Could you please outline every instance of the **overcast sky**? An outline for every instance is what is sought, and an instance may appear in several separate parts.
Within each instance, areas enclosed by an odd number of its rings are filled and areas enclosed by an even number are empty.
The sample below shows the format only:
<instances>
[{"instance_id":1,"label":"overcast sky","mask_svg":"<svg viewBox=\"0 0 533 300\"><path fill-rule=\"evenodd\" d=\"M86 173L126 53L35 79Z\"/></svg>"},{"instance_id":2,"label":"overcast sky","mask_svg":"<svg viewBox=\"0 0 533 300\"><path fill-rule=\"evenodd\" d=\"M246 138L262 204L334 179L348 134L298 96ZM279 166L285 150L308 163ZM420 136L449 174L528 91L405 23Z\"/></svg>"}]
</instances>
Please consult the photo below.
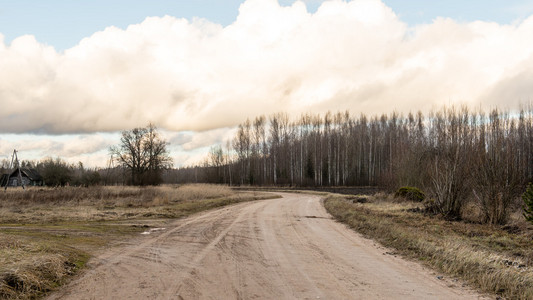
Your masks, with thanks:
<instances>
[{"instance_id":1,"label":"overcast sky","mask_svg":"<svg viewBox=\"0 0 533 300\"><path fill-rule=\"evenodd\" d=\"M80 161L89 166L103 166L107 164L109 146L119 142L118 132L152 122L161 128L169 141L176 166L197 162L211 146L232 137L235 125L258 115L285 111L293 115L342 110L367 114L429 110L452 104L468 104L472 106L515 108L532 100L533 92L533 1L454 1L390 0L318 1L262 0L130 1L0 0L0 158L6 158L15 147L21 159L37 159L60 156L70 162Z\"/></svg>"}]
</instances>

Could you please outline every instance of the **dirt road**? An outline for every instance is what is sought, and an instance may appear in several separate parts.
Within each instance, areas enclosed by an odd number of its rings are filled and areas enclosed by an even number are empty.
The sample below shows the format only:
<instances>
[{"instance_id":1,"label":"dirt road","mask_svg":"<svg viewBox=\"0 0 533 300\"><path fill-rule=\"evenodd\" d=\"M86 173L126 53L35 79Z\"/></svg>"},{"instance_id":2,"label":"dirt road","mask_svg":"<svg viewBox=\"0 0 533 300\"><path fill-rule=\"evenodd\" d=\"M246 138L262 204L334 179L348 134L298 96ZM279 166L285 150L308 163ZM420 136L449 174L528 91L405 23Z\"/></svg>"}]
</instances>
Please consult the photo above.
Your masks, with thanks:
<instances>
[{"instance_id":1,"label":"dirt road","mask_svg":"<svg viewBox=\"0 0 533 300\"><path fill-rule=\"evenodd\" d=\"M52 295L49 299L478 299L478 295L461 287L449 288L450 282L437 279L436 275L414 263L386 254L387 250L379 247L331 219L321 204L318 196L294 194L283 194L284 198L244 203L196 215L176 222L164 229L140 236L129 244L108 251L91 262L91 270L58 293Z\"/></svg>"}]
</instances>

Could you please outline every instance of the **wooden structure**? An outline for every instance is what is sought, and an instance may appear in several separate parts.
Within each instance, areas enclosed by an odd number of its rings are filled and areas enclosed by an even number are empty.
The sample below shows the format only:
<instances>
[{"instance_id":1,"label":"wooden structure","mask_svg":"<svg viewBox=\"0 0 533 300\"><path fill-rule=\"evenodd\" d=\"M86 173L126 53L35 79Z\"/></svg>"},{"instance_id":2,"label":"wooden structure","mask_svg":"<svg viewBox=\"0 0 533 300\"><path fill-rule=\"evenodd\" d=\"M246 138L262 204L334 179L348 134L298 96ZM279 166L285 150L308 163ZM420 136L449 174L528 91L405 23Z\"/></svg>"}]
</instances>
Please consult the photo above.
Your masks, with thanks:
<instances>
[{"instance_id":1,"label":"wooden structure","mask_svg":"<svg viewBox=\"0 0 533 300\"><path fill-rule=\"evenodd\" d=\"M43 177L35 169L25 168L17 168L9 174L4 174L8 176L7 178L2 178L2 182L3 186L8 186L12 187L19 186L43 186L44 184Z\"/></svg>"},{"instance_id":2,"label":"wooden structure","mask_svg":"<svg viewBox=\"0 0 533 300\"><path fill-rule=\"evenodd\" d=\"M44 181L42 176L35 169L27 168L21 168L18 159L17 152L18 151L14 150L12 156L10 167L15 169L7 174L3 174L0 178L0 186L5 187L6 190L8 186L22 186L24 190L25 186L40 186L44 185Z\"/></svg>"}]
</instances>

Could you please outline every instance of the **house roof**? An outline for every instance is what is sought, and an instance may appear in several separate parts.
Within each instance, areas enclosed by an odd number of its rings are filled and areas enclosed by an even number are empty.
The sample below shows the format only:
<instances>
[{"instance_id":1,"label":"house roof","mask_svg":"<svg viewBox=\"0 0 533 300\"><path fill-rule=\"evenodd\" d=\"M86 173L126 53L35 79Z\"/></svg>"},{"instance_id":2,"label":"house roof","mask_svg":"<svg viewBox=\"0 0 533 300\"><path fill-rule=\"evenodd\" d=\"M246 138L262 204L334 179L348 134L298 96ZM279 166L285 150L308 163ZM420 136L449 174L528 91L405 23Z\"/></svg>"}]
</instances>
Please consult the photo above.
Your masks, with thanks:
<instances>
[{"instance_id":1,"label":"house roof","mask_svg":"<svg viewBox=\"0 0 533 300\"><path fill-rule=\"evenodd\" d=\"M20 168L21 174L26 177L33 181L39 181L43 180L42 176L39 174L37 170L28 168ZM18 168L16 168L10 175L9 177L19 176L18 175Z\"/></svg>"}]
</instances>

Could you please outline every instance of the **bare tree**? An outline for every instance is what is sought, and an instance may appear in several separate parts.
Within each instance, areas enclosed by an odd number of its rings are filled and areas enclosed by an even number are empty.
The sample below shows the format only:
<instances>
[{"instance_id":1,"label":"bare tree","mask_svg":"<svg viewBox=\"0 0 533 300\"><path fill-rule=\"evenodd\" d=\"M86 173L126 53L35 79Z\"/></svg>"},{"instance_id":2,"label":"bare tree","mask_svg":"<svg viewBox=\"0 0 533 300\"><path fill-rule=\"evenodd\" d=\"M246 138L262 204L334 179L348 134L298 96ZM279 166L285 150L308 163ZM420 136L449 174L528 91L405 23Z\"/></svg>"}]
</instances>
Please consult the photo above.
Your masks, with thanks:
<instances>
[{"instance_id":1,"label":"bare tree","mask_svg":"<svg viewBox=\"0 0 533 300\"><path fill-rule=\"evenodd\" d=\"M146 129L146 134L143 146L146 150L148 156L147 175L145 179L145 183L153 185L156 185L162 182L161 172L172 166L172 160L167 150L168 142L162 138L155 125L150 123Z\"/></svg>"},{"instance_id":2,"label":"bare tree","mask_svg":"<svg viewBox=\"0 0 533 300\"><path fill-rule=\"evenodd\" d=\"M145 128L135 128L131 130L126 130L122 132L122 136L119 145L111 147L110 150L115 160L129 171L131 176L130 180L130 184L134 185L157 184L161 183L161 172L172 165L172 160L167 150L168 142L162 138L154 125L150 124Z\"/></svg>"}]
</instances>

